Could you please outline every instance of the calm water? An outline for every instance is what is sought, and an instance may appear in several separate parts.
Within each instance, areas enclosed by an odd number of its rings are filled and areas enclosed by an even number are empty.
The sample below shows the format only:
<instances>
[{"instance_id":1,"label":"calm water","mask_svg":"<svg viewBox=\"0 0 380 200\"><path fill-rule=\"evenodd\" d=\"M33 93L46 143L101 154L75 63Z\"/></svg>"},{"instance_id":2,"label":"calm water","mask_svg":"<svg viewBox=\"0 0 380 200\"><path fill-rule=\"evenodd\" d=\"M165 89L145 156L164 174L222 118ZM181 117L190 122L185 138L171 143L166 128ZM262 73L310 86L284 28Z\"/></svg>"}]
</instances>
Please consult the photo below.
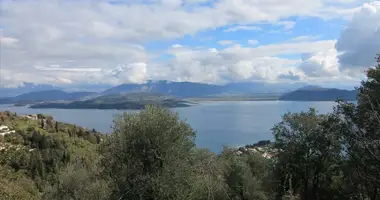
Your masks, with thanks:
<instances>
[{"instance_id":1,"label":"calm water","mask_svg":"<svg viewBox=\"0 0 380 200\"><path fill-rule=\"evenodd\" d=\"M214 151L219 151L222 145L226 145L232 147L254 143L260 140L272 139L273 138L270 130L274 124L280 122L282 115L288 111L293 112L305 111L312 107L316 108L321 113L325 113L330 112L335 104L334 102L293 102L271 101L253 101L249 102L204 102L196 106L184 108L175 108L174 111L178 112L181 118L189 123L197 132L196 144L200 147L206 147ZM6 105L0 105L0 110L3 111L7 110L21 114L43 113L53 116L56 120L96 129L96 130L108 133L113 132L111 127L114 114L121 114L124 111L112 110L98 110L42 109L32 109L25 107L14 107ZM136 111L126 111L130 113Z\"/></svg>"}]
</instances>

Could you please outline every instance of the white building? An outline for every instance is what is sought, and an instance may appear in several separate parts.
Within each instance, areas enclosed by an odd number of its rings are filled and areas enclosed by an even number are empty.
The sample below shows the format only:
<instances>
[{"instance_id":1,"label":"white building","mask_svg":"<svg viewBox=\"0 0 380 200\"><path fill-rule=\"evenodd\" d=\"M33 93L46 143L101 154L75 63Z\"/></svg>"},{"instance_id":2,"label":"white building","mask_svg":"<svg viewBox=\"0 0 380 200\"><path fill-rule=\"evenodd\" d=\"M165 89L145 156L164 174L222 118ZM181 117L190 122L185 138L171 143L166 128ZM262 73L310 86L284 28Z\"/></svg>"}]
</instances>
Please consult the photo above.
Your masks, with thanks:
<instances>
[{"instance_id":1,"label":"white building","mask_svg":"<svg viewBox=\"0 0 380 200\"><path fill-rule=\"evenodd\" d=\"M7 131L10 129L8 127L4 125L0 125L0 131Z\"/></svg>"},{"instance_id":2,"label":"white building","mask_svg":"<svg viewBox=\"0 0 380 200\"><path fill-rule=\"evenodd\" d=\"M15 130L11 130L7 127L9 126L1 125L0 126L0 135L4 136L4 135L12 133L15 133Z\"/></svg>"},{"instance_id":3,"label":"white building","mask_svg":"<svg viewBox=\"0 0 380 200\"><path fill-rule=\"evenodd\" d=\"M39 117L35 114L29 114L22 116L29 119L37 120L38 118Z\"/></svg>"}]
</instances>

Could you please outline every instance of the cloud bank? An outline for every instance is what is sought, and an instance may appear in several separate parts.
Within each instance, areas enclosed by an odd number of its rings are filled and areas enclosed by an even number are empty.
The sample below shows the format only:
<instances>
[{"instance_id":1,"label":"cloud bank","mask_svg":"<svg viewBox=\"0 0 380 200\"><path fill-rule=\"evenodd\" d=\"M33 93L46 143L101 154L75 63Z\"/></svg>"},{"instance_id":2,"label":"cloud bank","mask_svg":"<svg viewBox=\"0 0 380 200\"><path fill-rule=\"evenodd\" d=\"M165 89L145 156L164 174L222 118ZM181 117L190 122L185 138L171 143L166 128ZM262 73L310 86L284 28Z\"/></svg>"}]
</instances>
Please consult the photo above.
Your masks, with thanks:
<instances>
[{"instance_id":1,"label":"cloud bank","mask_svg":"<svg viewBox=\"0 0 380 200\"><path fill-rule=\"evenodd\" d=\"M101 1L80 0L76 1L42 0L31 1L23 0L16 1L2 0L0 24L1 66L0 85L16 85L23 82L62 84L107 83L111 84L130 83L140 83L151 79L155 80L162 79L177 81L189 81L209 83L221 83L241 81L296 81L357 80L358 78L353 71L371 66L376 53L380 52L380 1L360 5L357 1L309 0L274 0L262 1L228 0L213 1L205 0L163 0ZM220 29L224 33L232 34L236 33L265 32L263 25L278 27L284 32L291 31L298 23L289 19L296 16L306 18L318 18L326 20L337 19L347 20L347 24L338 38L321 40L314 36L299 36L291 40L274 43L263 43L255 38L239 42L238 36L233 40L220 39L216 37L215 46L183 44L176 42L185 36L194 37L199 33ZM154 50L148 45L153 42L167 42L176 40L164 50ZM304 55L295 58L289 55Z\"/></svg>"}]
</instances>

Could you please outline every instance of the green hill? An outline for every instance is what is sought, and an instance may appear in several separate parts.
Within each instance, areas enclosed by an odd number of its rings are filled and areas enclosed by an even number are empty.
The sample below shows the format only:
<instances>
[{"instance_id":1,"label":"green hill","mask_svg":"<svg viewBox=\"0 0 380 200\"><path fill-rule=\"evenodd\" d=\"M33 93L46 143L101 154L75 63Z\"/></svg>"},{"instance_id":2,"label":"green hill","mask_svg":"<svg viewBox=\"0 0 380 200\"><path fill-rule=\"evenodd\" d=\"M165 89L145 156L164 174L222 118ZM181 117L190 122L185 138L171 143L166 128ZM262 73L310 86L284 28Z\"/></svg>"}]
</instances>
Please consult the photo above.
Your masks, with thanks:
<instances>
[{"instance_id":1,"label":"green hill","mask_svg":"<svg viewBox=\"0 0 380 200\"><path fill-rule=\"evenodd\" d=\"M281 96L279 100L286 101L334 101L338 99L342 99L348 101L356 101L358 92L355 90L343 90L337 89L323 88L317 87L315 88L303 88L292 92L286 93L285 94Z\"/></svg>"},{"instance_id":2,"label":"green hill","mask_svg":"<svg viewBox=\"0 0 380 200\"><path fill-rule=\"evenodd\" d=\"M70 124L55 121L52 117L39 114L36 118L32 119L9 112L0 112L0 125L7 126L11 132L7 134L0 134L0 199L42 199L40 191L47 190L50 186L58 180L60 170L71 164L76 163L83 165L93 163L99 156L96 150L105 137L106 136L94 130L90 130Z\"/></svg>"}]
</instances>

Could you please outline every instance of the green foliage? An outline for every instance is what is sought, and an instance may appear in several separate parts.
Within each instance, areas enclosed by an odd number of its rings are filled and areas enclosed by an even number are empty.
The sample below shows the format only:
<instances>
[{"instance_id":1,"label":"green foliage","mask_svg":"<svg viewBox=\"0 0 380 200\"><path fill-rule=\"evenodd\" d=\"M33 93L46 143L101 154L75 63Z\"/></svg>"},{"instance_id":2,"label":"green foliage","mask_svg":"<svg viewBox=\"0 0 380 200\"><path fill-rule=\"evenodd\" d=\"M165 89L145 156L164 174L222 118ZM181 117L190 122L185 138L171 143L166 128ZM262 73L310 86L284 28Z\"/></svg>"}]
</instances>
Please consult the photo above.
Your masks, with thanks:
<instances>
[{"instance_id":1,"label":"green foliage","mask_svg":"<svg viewBox=\"0 0 380 200\"><path fill-rule=\"evenodd\" d=\"M8 199L40 199L39 194L45 190L48 186L58 181L61 170L66 169L66 166L72 164L78 160L84 163L90 163L95 161L99 156L93 143L97 144L97 139L96 135L100 133L94 132L84 138L71 138L67 130L71 130L73 126L67 124L55 122L51 117L40 116L40 118L46 118L46 126L41 126L41 120L32 120L17 116L12 113L0 113L2 117L3 124L7 125L12 129L16 129L16 132L5 135L1 141L0 145L3 149L0 153L0 167L7 169L10 173L3 174L0 178L2 183L7 184L7 187L3 186L0 191L0 197L4 196ZM52 128L51 124L58 124L58 133L56 127ZM14 174L19 174L20 178L13 178ZM15 192L17 188L21 193ZM26 189L29 193L23 192Z\"/></svg>"},{"instance_id":2,"label":"green foliage","mask_svg":"<svg viewBox=\"0 0 380 200\"><path fill-rule=\"evenodd\" d=\"M191 170L188 166L191 161L191 155L194 148L194 144L195 132L186 124L178 119L178 115L172 113L165 109L148 106L146 109L138 113L126 113L115 120L114 132L103 145L103 165L107 166L106 171L115 182L116 188L114 193L115 197L123 199L161 199L165 197L172 199L180 196L185 198L187 194L185 192L189 185L186 180L190 174L186 172ZM163 180L161 174L168 174Z\"/></svg>"},{"instance_id":3,"label":"green foliage","mask_svg":"<svg viewBox=\"0 0 380 200\"><path fill-rule=\"evenodd\" d=\"M34 182L21 174L12 172L11 170L5 167L0 166L0 199L13 200L36 200L40 199L40 194L37 189L33 183Z\"/></svg>"},{"instance_id":4,"label":"green foliage","mask_svg":"<svg viewBox=\"0 0 380 200\"><path fill-rule=\"evenodd\" d=\"M314 109L311 109L307 112L295 113L293 114L289 113L284 115L282 122L276 125L273 129L275 140L274 148L278 151L275 172L280 183L278 190L279 194L283 195L291 189L294 194L299 194L303 199L314 198L331 199L336 195L335 191L331 190L330 186L332 183L332 177L339 174L340 171L336 168L341 158L341 147L338 135L334 134L336 119L331 116L323 115L318 115Z\"/></svg>"},{"instance_id":5,"label":"green foliage","mask_svg":"<svg viewBox=\"0 0 380 200\"><path fill-rule=\"evenodd\" d=\"M47 186L44 193L43 198L48 200L52 199L63 200L69 200L73 199L78 200L85 200L90 199L95 200L99 200L108 199L110 190L108 181L102 178L98 165L94 163L90 166L86 166L76 163L78 164L70 164L64 168L59 172L57 182L52 186Z\"/></svg>"},{"instance_id":6,"label":"green foliage","mask_svg":"<svg viewBox=\"0 0 380 200\"><path fill-rule=\"evenodd\" d=\"M347 170L344 171L344 175L347 182L347 189L361 198L376 199L380 199L380 170L379 172L380 161L380 103L379 105L380 98L379 94L380 90L380 55L377 58L378 65L367 71L367 80L363 81L361 86L359 89L360 93L358 97L357 105L345 102L340 102L336 112L339 117L343 117L343 119L340 123L344 149L347 155L347 160L346 164Z\"/></svg>"},{"instance_id":7,"label":"green foliage","mask_svg":"<svg viewBox=\"0 0 380 200\"><path fill-rule=\"evenodd\" d=\"M362 82L359 92L357 104L340 101L334 112L328 115L318 115L315 110L285 115L282 122L275 126L273 130L276 139L274 147L277 151L276 156L275 179L277 179L277 197L284 199L292 199L296 198L305 199L365 199L376 200L380 198L380 173L379 169L380 163L380 108L379 104L380 96L380 56L377 57L378 65L374 68L367 71L368 80Z\"/></svg>"},{"instance_id":8,"label":"green foliage","mask_svg":"<svg viewBox=\"0 0 380 200\"><path fill-rule=\"evenodd\" d=\"M234 151L229 150L225 149L221 155L222 162L224 167L224 171L223 175L226 183L228 186L228 196L232 199L240 200L247 199L251 199L264 200L268 198L264 190L264 185L265 171L268 170L269 161L262 157L255 154L249 154L242 156L236 156Z\"/></svg>"}]
</instances>

